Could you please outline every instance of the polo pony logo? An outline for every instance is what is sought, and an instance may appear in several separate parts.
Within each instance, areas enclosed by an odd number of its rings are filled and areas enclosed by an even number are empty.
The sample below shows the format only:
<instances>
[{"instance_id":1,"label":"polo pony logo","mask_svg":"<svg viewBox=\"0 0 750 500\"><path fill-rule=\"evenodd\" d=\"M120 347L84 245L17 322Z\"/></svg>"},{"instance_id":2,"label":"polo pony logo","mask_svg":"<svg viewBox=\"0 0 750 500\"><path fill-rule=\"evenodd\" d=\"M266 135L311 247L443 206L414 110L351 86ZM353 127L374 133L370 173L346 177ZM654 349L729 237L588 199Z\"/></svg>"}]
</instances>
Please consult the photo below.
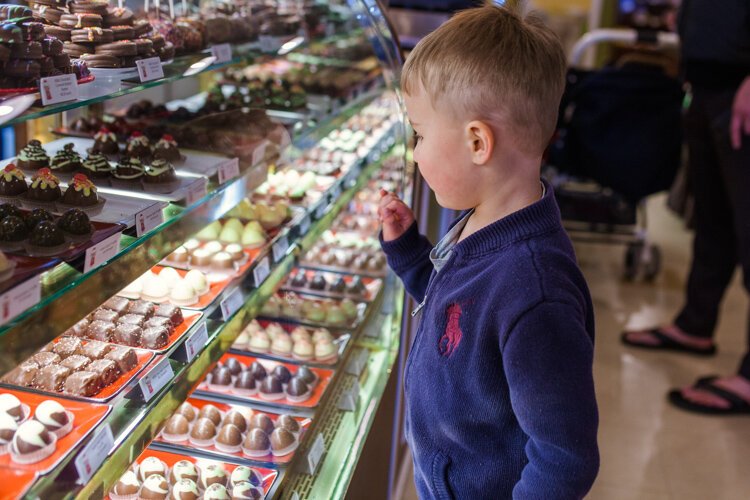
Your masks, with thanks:
<instances>
[{"instance_id":1,"label":"polo pony logo","mask_svg":"<svg viewBox=\"0 0 750 500\"><path fill-rule=\"evenodd\" d=\"M451 355L458 346L462 338L462 332L460 326L460 317L462 313L461 305L457 304L451 304L446 311L448 318L444 334L440 337L438 344L438 349L441 355L449 358Z\"/></svg>"}]
</instances>

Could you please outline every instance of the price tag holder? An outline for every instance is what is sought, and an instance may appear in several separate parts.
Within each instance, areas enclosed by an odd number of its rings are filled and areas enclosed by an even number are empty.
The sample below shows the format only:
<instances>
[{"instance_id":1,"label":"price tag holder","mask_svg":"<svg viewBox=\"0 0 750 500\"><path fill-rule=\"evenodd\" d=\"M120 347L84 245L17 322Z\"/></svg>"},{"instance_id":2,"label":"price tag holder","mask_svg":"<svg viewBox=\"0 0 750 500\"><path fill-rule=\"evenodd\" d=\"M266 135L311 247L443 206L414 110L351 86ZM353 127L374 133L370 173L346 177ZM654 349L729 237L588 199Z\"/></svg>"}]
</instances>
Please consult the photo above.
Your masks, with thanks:
<instances>
[{"instance_id":1,"label":"price tag holder","mask_svg":"<svg viewBox=\"0 0 750 500\"><path fill-rule=\"evenodd\" d=\"M266 279L270 273L270 265L268 257L264 257L255 267L253 271L254 285L257 289Z\"/></svg>"},{"instance_id":2,"label":"price tag holder","mask_svg":"<svg viewBox=\"0 0 750 500\"><path fill-rule=\"evenodd\" d=\"M307 455L307 473L311 475L315 475L322 458L325 453L325 445L322 434L318 434Z\"/></svg>"},{"instance_id":3,"label":"price tag holder","mask_svg":"<svg viewBox=\"0 0 750 500\"><path fill-rule=\"evenodd\" d=\"M332 196L332 201L338 200L341 196L343 192L342 184L339 181L333 188L331 198Z\"/></svg>"},{"instance_id":4,"label":"price tag holder","mask_svg":"<svg viewBox=\"0 0 750 500\"><path fill-rule=\"evenodd\" d=\"M274 262L279 262L284 258L289 247L287 236L284 235L279 237L279 238L272 248L273 258Z\"/></svg>"},{"instance_id":5,"label":"price tag holder","mask_svg":"<svg viewBox=\"0 0 750 500\"><path fill-rule=\"evenodd\" d=\"M149 232L162 224L164 221L162 206L159 202L137 213L135 217L136 227L136 235L139 237Z\"/></svg>"},{"instance_id":6,"label":"price tag holder","mask_svg":"<svg viewBox=\"0 0 750 500\"><path fill-rule=\"evenodd\" d=\"M358 379L354 379L352 386L341 394L338 407L344 411L356 411L360 395L360 387Z\"/></svg>"},{"instance_id":7,"label":"price tag holder","mask_svg":"<svg viewBox=\"0 0 750 500\"><path fill-rule=\"evenodd\" d=\"M185 200L187 206L191 206L203 198L207 195L207 178L200 178L193 183L189 186L187 191Z\"/></svg>"},{"instance_id":8,"label":"price tag holder","mask_svg":"<svg viewBox=\"0 0 750 500\"><path fill-rule=\"evenodd\" d=\"M360 377L366 365L369 358L370 353L367 348L361 348L352 354L348 363L345 370L347 374L354 375L352 376Z\"/></svg>"},{"instance_id":9,"label":"price tag holder","mask_svg":"<svg viewBox=\"0 0 750 500\"><path fill-rule=\"evenodd\" d=\"M300 222L299 224L299 228L302 235L306 234L310 230L311 224L310 214L306 214Z\"/></svg>"},{"instance_id":10,"label":"price tag holder","mask_svg":"<svg viewBox=\"0 0 750 500\"><path fill-rule=\"evenodd\" d=\"M327 213L328 207L329 204L327 199L325 199L316 207L315 214L316 219L321 219Z\"/></svg>"},{"instance_id":11,"label":"price tag holder","mask_svg":"<svg viewBox=\"0 0 750 500\"><path fill-rule=\"evenodd\" d=\"M231 45L227 43L222 44L214 45L211 48L211 54L215 59L215 63L226 63L232 61L232 52Z\"/></svg>"},{"instance_id":12,"label":"price tag holder","mask_svg":"<svg viewBox=\"0 0 750 500\"><path fill-rule=\"evenodd\" d=\"M139 75L139 77L141 82L147 82L164 78L164 73L161 61L158 57L153 57L135 61Z\"/></svg>"},{"instance_id":13,"label":"price tag holder","mask_svg":"<svg viewBox=\"0 0 750 500\"><path fill-rule=\"evenodd\" d=\"M79 476L83 483L88 482L107 457L114 446L114 440L110 425L106 423L92 440L80 451L74 463Z\"/></svg>"},{"instance_id":14,"label":"price tag holder","mask_svg":"<svg viewBox=\"0 0 750 500\"><path fill-rule=\"evenodd\" d=\"M267 141L264 140L261 144L259 144L253 152L252 157L252 165L256 165L260 163L265 157L267 145Z\"/></svg>"},{"instance_id":15,"label":"price tag holder","mask_svg":"<svg viewBox=\"0 0 750 500\"><path fill-rule=\"evenodd\" d=\"M79 92L77 78L75 74L66 74L51 77L41 78L40 83L40 90L43 107L45 106L70 101L79 99Z\"/></svg>"},{"instance_id":16,"label":"price tag holder","mask_svg":"<svg viewBox=\"0 0 750 500\"><path fill-rule=\"evenodd\" d=\"M145 402L147 402L173 379L174 373L170 363L169 358L164 358L161 362L154 367L149 373L140 379L139 384Z\"/></svg>"},{"instance_id":17,"label":"price tag holder","mask_svg":"<svg viewBox=\"0 0 750 500\"><path fill-rule=\"evenodd\" d=\"M233 158L226 161L219 165L218 170L218 179L220 186L235 178L239 177L240 173L239 164L239 158Z\"/></svg>"},{"instance_id":18,"label":"price tag holder","mask_svg":"<svg viewBox=\"0 0 750 500\"><path fill-rule=\"evenodd\" d=\"M191 362L208 342L208 335L206 323L204 321L185 342L185 347L187 358L187 362Z\"/></svg>"},{"instance_id":19,"label":"price tag holder","mask_svg":"<svg viewBox=\"0 0 750 500\"><path fill-rule=\"evenodd\" d=\"M85 253L84 270L84 274L100 266L114 257L118 254L120 247L120 239L122 233L118 232L93 246L87 249Z\"/></svg>"},{"instance_id":20,"label":"price tag holder","mask_svg":"<svg viewBox=\"0 0 750 500\"><path fill-rule=\"evenodd\" d=\"M4 324L24 311L38 304L41 299L41 282L38 277L34 277L4 293L0 298L0 325Z\"/></svg>"},{"instance_id":21,"label":"price tag holder","mask_svg":"<svg viewBox=\"0 0 750 500\"><path fill-rule=\"evenodd\" d=\"M243 304L244 300L243 296L239 288L235 288L220 304L223 320L228 321Z\"/></svg>"}]
</instances>

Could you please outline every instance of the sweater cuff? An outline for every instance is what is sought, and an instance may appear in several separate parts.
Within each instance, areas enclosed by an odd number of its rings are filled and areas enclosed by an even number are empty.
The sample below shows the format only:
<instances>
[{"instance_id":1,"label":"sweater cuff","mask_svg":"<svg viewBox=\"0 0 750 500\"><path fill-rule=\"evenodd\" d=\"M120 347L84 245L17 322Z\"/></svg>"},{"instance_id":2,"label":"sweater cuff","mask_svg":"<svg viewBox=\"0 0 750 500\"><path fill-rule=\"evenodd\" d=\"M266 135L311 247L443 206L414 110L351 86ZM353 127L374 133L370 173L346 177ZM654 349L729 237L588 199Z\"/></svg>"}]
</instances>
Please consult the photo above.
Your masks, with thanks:
<instances>
[{"instance_id":1,"label":"sweater cuff","mask_svg":"<svg viewBox=\"0 0 750 500\"><path fill-rule=\"evenodd\" d=\"M379 238L381 246L387 258L389 264L392 269L398 273L401 270L412 266L412 264L422 256L424 251L424 245L423 238L419 232L416 220L399 238L387 242L383 240L382 229L379 234Z\"/></svg>"}]
</instances>

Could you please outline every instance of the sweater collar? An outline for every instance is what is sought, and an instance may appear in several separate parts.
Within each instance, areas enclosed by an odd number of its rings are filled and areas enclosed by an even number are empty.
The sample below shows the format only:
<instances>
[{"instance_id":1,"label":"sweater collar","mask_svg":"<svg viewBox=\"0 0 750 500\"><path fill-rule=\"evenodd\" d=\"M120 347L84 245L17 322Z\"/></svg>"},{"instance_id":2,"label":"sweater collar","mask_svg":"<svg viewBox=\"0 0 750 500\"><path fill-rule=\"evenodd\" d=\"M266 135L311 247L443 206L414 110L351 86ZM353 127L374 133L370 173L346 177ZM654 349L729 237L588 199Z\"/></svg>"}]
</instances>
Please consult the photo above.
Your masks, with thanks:
<instances>
[{"instance_id":1,"label":"sweater collar","mask_svg":"<svg viewBox=\"0 0 750 500\"><path fill-rule=\"evenodd\" d=\"M552 186L544 178L542 181L546 190L545 194L540 200L497 221L481 229L460 242L453 248L458 257L473 257L494 251L500 248L519 241L527 239L532 236L552 231L561 228L560 212L555 199Z\"/></svg>"}]
</instances>

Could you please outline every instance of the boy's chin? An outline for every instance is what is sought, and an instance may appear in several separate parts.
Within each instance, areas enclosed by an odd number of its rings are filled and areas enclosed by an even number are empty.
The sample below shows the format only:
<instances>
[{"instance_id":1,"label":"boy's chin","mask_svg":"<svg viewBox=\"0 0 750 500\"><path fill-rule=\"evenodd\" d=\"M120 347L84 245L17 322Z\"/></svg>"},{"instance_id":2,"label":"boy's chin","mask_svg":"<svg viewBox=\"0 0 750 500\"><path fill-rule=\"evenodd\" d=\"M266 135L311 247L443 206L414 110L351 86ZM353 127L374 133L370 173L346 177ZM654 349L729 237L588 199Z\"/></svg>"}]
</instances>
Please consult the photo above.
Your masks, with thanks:
<instances>
[{"instance_id":1,"label":"boy's chin","mask_svg":"<svg viewBox=\"0 0 750 500\"><path fill-rule=\"evenodd\" d=\"M467 202L461 202L457 200L447 200L443 197L436 193L435 192L436 201L442 208L451 210L460 211L464 211L473 208L472 206L467 206Z\"/></svg>"}]
</instances>

